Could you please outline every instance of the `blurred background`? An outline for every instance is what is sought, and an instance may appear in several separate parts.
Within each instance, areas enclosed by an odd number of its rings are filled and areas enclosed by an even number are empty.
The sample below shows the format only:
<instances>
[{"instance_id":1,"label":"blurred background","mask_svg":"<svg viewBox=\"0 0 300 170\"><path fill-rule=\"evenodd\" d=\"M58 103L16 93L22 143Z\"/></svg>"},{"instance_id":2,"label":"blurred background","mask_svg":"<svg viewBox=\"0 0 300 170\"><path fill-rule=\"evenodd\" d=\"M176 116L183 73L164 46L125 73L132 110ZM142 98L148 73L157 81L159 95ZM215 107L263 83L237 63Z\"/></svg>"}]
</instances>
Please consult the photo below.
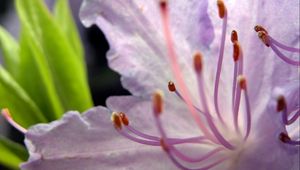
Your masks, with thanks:
<instances>
[{"instance_id":1,"label":"blurred background","mask_svg":"<svg viewBox=\"0 0 300 170\"><path fill-rule=\"evenodd\" d=\"M91 90L93 101L95 105L105 105L105 101L108 96L119 95L125 95L130 93L123 89L120 83L120 76L108 68L107 61L105 55L109 48L109 46L102 32L95 25L90 28L84 28L80 21L78 16L79 10L82 0L69 0L70 5L73 13L73 16L76 21L77 26L81 36L81 38L85 48L85 56L87 68L88 69L89 85ZM10 32L14 37L18 38L19 28L18 18L17 17L14 4L14 0L0 0L0 25ZM0 135L3 135L19 143L23 144L24 136L9 125L4 121L2 116L0 116ZM56 0L45 0L49 7L51 9L55 1ZM8 168L0 165L0 170L9 170ZM0 50L0 63L2 62L1 49ZM0 99L0 103L3 99ZM0 155L1 157L1 150Z\"/></svg>"}]
</instances>

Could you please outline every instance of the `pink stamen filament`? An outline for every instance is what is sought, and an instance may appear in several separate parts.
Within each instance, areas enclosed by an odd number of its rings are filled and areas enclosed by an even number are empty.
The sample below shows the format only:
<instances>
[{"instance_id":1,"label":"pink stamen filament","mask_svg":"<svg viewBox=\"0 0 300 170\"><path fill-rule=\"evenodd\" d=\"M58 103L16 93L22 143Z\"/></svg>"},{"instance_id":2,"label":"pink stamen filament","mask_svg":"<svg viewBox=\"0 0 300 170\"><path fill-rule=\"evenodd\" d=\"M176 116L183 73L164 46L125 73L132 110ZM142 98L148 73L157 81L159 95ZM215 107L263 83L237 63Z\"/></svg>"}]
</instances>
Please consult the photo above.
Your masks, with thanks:
<instances>
[{"instance_id":1,"label":"pink stamen filament","mask_svg":"<svg viewBox=\"0 0 300 170\"><path fill-rule=\"evenodd\" d=\"M207 116L203 113L205 112L198 107L193 104L193 107L199 112L205 116ZM185 102L181 94L180 95L180 91L179 93L177 89L175 92L175 94L184 102Z\"/></svg>"},{"instance_id":2,"label":"pink stamen filament","mask_svg":"<svg viewBox=\"0 0 300 170\"><path fill-rule=\"evenodd\" d=\"M204 108L204 112L206 115L206 119L211 130L218 141L225 147L231 150L235 149L222 135L217 128L211 118L211 117L207 103L204 90L204 85L202 76L202 72L196 72L198 84L199 91L199 95L202 102L202 104Z\"/></svg>"},{"instance_id":3,"label":"pink stamen filament","mask_svg":"<svg viewBox=\"0 0 300 170\"><path fill-rule=\"evenodd\" d=\"M224 150L224 148L220 148L220 147L213 150L201 156L194 158L195 157L191 157L181 152L175 147L171 145L168 147L172 148L172 150L175 156L187 162L194 163L198 163L207 159L217 153L223 150Z\"/></svg>"},{"instance_id":4,"label":"pink stamen filament","mask_svg":"<svg viewBox=\"0 0 300 170\"><path fill-rule=\"evenodd\" d=\"M242 90L244 91L244 95L246 106L246 125L247 123L246 130L246 134L244 138L244 140L248 140L247 139L250 133L251 125L251 111L250 102L247 89Z\"/></svg>"},{"instance_id":5,"label":"pink stamen filament","mask_svg":"<svg viewBox=\"0 0 300 170\"><path fill-rule=\"evenodd\" d=\"M227 25L227 13L225 13L225 15L223 19L222 31L221 42L219 53L218 63L217 67L215 83L214 90L214 103L216 112L220 120L224 125L224 122L219 110L218 100L218 96L219 84L221 72L223 59L225 46L226 35Z\"/></svg>"},{"instance_id":6,"label":"pink stamen filament","mask_svg":"<svg viewBox=\"0 0 300 170\"><path fill-rule=\"evenodd\" d=\"M233 110L236 116L238 116L236 112L235 113L235 109L237 109L237 111L238 111L240 103L240 91L237 87L237 79L238 75L242 75L243 73L243 52L241 48L239 48L239 59L236 63L235 61L234 68L234 73L233 88L232 97L233 103L232 101L233 105ZM236 106L237 108L235 108ZM237 100L234 100L235 99ZM236 103L237 102L239 103Z\"/></svg>"},{"instance_id":7,"label":"pink stamen filament","mask_svg":"<svg viewBox=\"0 0 300 170\"><path fill-rule=\"evenodd\" d=\"M238 85L237 87L236 94L234 105L233 118L234 116L234 126L236 131L239 132L241 131L239 131L238 120L238 116L240 103L241 93L241 89Z\"/></svg>"},{"instance_id":8,"label":"pink stamen filament","mask_svg":"<svg viewBox=\"0 0 300 170\"><path fill-rule=\"evenodd\" d=\"M177 61L177 57L174 49L173 42L169 26L169 18L167 6L169 5L164 6L166 7L160 7L161 11L163 24L164 32L165 37L168 51L168 56L171 63L171 67L176 80L182 92L182 97L187 104L189 110L200 129L207 138L211 140L214 140L213 136L211 135L206 127L202 121L201 117L197 114L197 112L193 106L188 90L184 83L180 69Z\"/></svg>"},{"instance_id":9,"label":"pink stamen filament","mask_svg":"<svg viewBox=\"0 0 300 170\"><path fill-rule=\"evenodd\" d=\"M268 36L268 37L270 41L270 43L271 43L284 50L291 52L300 53L300 49L298 48L290 47L283 44L279 42L273 38L269 35Z\"/></svg>"},{"instance_id":10,"label":"pink stamen filament","mask_svg":"<svg viewBox=\"0 0 300 170\"><path fill-rule=\"evenodd\" d=\"M196 136L198 137L182 138L167 138L168 142L173 145L179 144L190 143L201 144L206 143L205 140L206 140L205 137L201 136ZM144 138L148 140L152 140L155 141L160 142L160 138L156 136L146 134L137 130L131 126L129 125L125 127L129 130L129 131L138 136Z\"/></svg>"},{"instance_id":11,"label":"pink stamen filament","mask_svg":"<svg viewBox=\"0 0 300 170\"><path fill-rule=\"evenodd\" d=\"M283 60L285 62L291 65L298 66L300 66L300 61L296 61L289 58L282 54L278 49L273 43L270 43L270 46L274 52L275 52L277 56Z\"/></svg>"},{"instance_id":12,"label":"pink stamen filament","mask_svg":"<svg viewBox=\"0 0 300 170\"><path fill-rule=\"evenodd\" d=\"M285 125L289 124L288 123L288 117L287 112L287 108L285 107L282 112L282 120Z\"/></svg>"},{"instance_id":13,"label":"pink stamen filament","mask_svg":"<svg viewBox=\"0 0 300 170\"><path fill-rule=\"evenodd\" d=\"M298 111L288 120L287 125L289 125L293 123L299 118L300 114L300 109L298 109Z\"/></svg>"},{"instance_id":14,"label":"pink stamen filament","mask_svg":"<svg viewBox=\"0 0 300 170\"><path fill-rule=\"evenodd\" d=\"M234 105L236 104L234 104L236 92L237 81L238 69L238 63L236 60L234 63L234 67L233 80L232 95L232 110L234 110Z\"/></svg>"},{"instance_id":15,"label":"pink stamen filament","mask_svg":"<svg viewBox=\"0 0 300 170\"><path fill-rule=\"evenodd\" d=\"M165 142L167 149L165 150L168 156L171 160L178 168L188 170L208 170L213 167L221 163L225 160L224 158L213 163L205 167L201 168L192 169L188 168L183 165L175 158L173 154L174 152L173 148L169 146L171 146L168 142L166 134L162 126L162 124L158 115L154 114L155 119L155 123L157 127L160 134L161 134L162 140L163 141ZM176 154L175 155L176 157Z\"/></svg>"},{"instance_id":16,"label":"pink stamen filament","mask_svg":"<svg viewBox=\"0 0 300 170\"><path fill-rule=\"evenodd\" d=\"M300 141L289 140L291 141L287 141L286 143L291 145L300 146Z\"/></svg>"},{"instance_id":17,"label":"pink stamen filament","mask_svg":"<svg viewBox=\"0 0 300 170\"><path fill-rule=\"evenodd\" d=\"M27 129L26 129L13 120L14 119L10 116L12 115L10 114L8 109L2 109L2 114L7 121L11 125L19 131L24 134L27 133Z\"/></svg>"}]
</instances>

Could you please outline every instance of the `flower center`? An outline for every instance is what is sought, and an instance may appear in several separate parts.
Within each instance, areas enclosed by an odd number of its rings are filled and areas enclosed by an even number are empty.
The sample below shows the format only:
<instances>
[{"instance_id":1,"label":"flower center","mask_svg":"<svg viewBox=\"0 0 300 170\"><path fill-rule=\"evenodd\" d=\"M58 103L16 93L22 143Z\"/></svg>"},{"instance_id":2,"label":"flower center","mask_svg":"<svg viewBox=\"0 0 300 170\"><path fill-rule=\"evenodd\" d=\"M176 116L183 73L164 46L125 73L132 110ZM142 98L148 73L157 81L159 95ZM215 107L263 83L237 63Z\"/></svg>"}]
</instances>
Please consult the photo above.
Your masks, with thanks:
<instances>
[{"instance_id":1,"label":"flower center","mask_svg":"<svg viewBox=\"0 0 300 170\"><path fill-rule=\"evenodd\" d=\"M204 66L202 53L198 52L194 53L194 69L197 80L199 96L201 108L193 103L187 87L182 77L183 76L177 61L178 58L176 54L171 33L169 26L169 21L168 2L165 0L159 1L163 25L163 29L165 37L170 65L177 83L178 87L171 81L167 82L169 91L176 94L188 108L191 115L202 132L203 136L197 136L185 138L175 138L169 137L162 126L163 122L161 121L160 116L163 112L163 97L161 91L156 91L153 96L153 112L155 120L155 124L161 136L155 136L143 133L130 125L128 119L124 113L117 113L115 112L111 115L119 120L114 119L113 123L120 134L133 141L143 144L161 147L176 166L181 169L189 169L190 164L205 162L208 158L217 157L214 161L210 161L203 166L196 169L209 169L223 162L231 156L225 156L223 151L231 151L228 155L234 155L237 159L249 142L249 138L251 130L251 110L246 78L243 74L243 52L240 44L238 40L238 33L234 29L231 34L231 40L233 47L233 57L234 65L232 89L232 110L233 118L232 123L235 129L230 129L227 123L223 119L218 100L219 88L225 44L227 25L227 10L223 0L217 0L217 4L219 15L223 22L219 54L215 79L213 100L214 108L209 108L204 88L203 69ZM280 44L269 36L267 31L262 26L256 26L255 29L258 33L260 38L266 46L270 46L277 55L276 46L291 52L297 52L300 50ZM213 149L199 156L192 156L177 149L177 145L185 145L190 144L205 145ZM239 122L239 113L241 102L241 98L244 98L245 106L245 126L242 130ZM291 140L286 133L281 133L278 139L285 143L299 146L299 142ZM280 109L283 113L283 117L286 118L285 123L293 123L299 116L299 111L292 117L288 121L287 114L283 111L287 109ZM295 65L299 65L299 61L294 61L278 55L281 58L288 63ZM278 107L285 108L286 105L278 104ZM216 117L211 114L215 113ZM124 116L126 121L124 122Z\"/></svg>"}]
</instances>

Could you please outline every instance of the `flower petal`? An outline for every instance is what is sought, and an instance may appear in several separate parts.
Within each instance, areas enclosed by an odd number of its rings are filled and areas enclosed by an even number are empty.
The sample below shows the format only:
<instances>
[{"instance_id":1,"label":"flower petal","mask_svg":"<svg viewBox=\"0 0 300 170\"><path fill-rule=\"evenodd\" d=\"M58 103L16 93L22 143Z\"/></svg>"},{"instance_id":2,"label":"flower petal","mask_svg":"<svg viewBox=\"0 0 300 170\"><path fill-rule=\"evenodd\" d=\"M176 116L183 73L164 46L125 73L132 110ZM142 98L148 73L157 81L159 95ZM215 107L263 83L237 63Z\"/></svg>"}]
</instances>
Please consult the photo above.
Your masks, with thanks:
<instances>
[{"instance_id":1,"label":"flower petal","mask_svg":"<svg viewBox=\"0 0 300 170\"><path fill-rule=\"evenodd\" d=\"M168 80L173 79L167 59L166 53L167 49L165 44L161 22L161 18L157 1L128 1L117 0L113 1L105 0L87 0L83 3L80 15L83 23L87 26L95 24L101 28L109 42L110 46L110 50L108 53L108 58L110 67L121 74L123 86L129 90L133 95L149 95L155 89L159 87L167 91L166 84ZM171 25L172 32L174 36L175 47L179 56L185 56L180 58L181 65L186 75L191 75L192 71L191 66L193 51L203 49L209 45L213 38L213 33L211 23L206 12L207 4L206 0L201 1L195 0L183 2L184 1L170 1Z\"/></svg>"},{"instance_id":2,"label":"flower petal","mask_svg":"<svg viewBox=\"0 0 300 170\"><path fill-rule=\"evenodd\" d=\"M30 159L25 163L21 165L21 169L32 170L36 170L40 169L47 170L64 170L69 169L76 170L119 169L165 169L174 168L162 151L160 147L149 147L131 142L119 135L114 128L110 120L110 114L109 110L103 107L96 107L89 110L81 116L78 112L67 112L62 119L48 124L41 124L31 127L26 135L26 144L30 154ZM155 162L162 162L159 164L153 162Z\"/></svg>"}]
</instances>

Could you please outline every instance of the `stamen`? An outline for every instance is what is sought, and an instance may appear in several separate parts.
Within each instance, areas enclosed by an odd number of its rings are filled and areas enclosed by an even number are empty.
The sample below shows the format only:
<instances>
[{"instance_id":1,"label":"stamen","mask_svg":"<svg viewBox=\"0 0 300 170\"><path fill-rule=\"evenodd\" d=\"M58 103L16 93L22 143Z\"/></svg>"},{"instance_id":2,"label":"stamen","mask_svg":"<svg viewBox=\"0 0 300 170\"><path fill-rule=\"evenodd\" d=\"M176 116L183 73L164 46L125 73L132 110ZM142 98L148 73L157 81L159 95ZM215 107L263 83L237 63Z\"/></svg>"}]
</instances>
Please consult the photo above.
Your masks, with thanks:
<instances>
[{"instance_id":1,"label":"stamen","mask_svg":"<svg viewBox=\"0 0 300 170\"><path fill-rule=\"evenodd\" d=\"M168 88L170 92L175 92L176 91L176 87L174 83L171 81L169 81L168 84Z\"/></svg>"},{"instance_id":2,"label":"stamen","mask_svg":"<svg viewBox=\"0 0 300 170\"><path fill-rule=\"evenodd\" d=\"M245 138L244 136L244 140L248 140L247 139L250 133L251 125L251 111L250 102L248 94L247 87L246 78L244 77L240 77L239 80L239 84L240 88L244 91L244 95L246 108L246 125L247 123Z\"/></svg>"},{"instance_id":3,"label":"stamen","mask_svg":"<svg viewBox=\"0 0 300 170\"><path fill-rule=\"evenodd\" d=\"M175 84L171 81L169 81L168 86L169 91L174 92L172 91L173 89L175 93L177 97L178 97L184 102L186 103L184 104L187 104L186 101L185 101L180 93L180 92L177 91L176 88ZM194 108L196 110L202 114L204 114L204 112L199 108L193 104L192 105Z\"/></svg>"},{"instance_id":4,"label":"stamen","mask_svg":"<svg viewBox=\"0 0 300 170\"><path fill-rule=\"evenodd\" d=\"M194 62L199 62L198 64L194 63L196 73L197 77L199 91L199 95L202 102L202 104L204 108L204 113L209 126L214 135L219 142L224 146L229 149L234 149L234 147L224 138L215 125L211 118L210 112L208 107L205 95L204 89L204 85L202 75L202 66L203 68L202 61L202 56L200 53L196 53L194 56ZM215 140L212 141L216 142ZM199 69L200 67L201 69Z\"/></svg>"},{"instance_id":5,"label":"stamen","mask_svg":"<svg viewBox=\"0 0 300 170\"><path fill-rule=\"evenodd\" d=\"M217 0L218 11L219 13L219 17L223 19L225 16L226 14L227 16L227 10L225 5L223 1L224 0Z\"/></svg>"},{"instance_id":6,"label":"stamen","mask_svg":"<svg viewBox=\"0 0 300 170\"><path fill-rule=\"evenodd\" d=\"M275 53L276 53L279 58L280 58L285 62L291 65L298 66L300 66L300 61L296 61L289 58L282 54L278 49L272 42L270 45L270 46Z\"/></svg>"},{"instance_id":7,"label":"stamen","mask_svg":"<svg viewBox=\"0 0 300 170\"><path fill-rule=\"evenodd\" d=\"M262 26L260 25L256 25L254 28L255 31L258 32L262 31L266 33L267 34L268 34L267 30Z\"/></svg>"},{"instance_id":8,"label":"stamen","mask_svg":"<svg viewBox=\"0 0 300 170\"><path fill-rule=\"evenodd\" d=\"M203 67L202 58L202 54L200 52L196 52L194 56L194 67L195 71L200 73L201 72Z\"/></svg>"},{"instance_id":9,"label":"stamen","mask_svg":"<svg viewBox=\"0 0 300 170\"><path fill-rule=\"evenodd\" d=\"M160 144L163 150L168 153L169 151L169 149L167 145L163 139L161 139L160 142Z\"/></svg>"},{"instance_id":10,"label":"stamen","mask_svg":"<svg viewBox=\"0 0 300 170\"><path fill-rule=\"evenodd\" d=\"M204 167L200 168L188 168L180 163L180 162L176 160L176 159L170 152L166 152L169 157L170 158L177 168L185 170L208 170L214 167L228 159L229 158L223 158L216 161Z\"/></svg>"},{"instance_id":11,"label":"stamen","mask_svg":"<svg viewBox=\"0 0 300 170\"><path fill-rule=\"evenodd\" d=\"M158 141L145 140L137 138L133 136L132 136L123 130L118 130L119 133L126 138L127 138L135 142L146 145L155 146L160 146L160 142Z\"/></svg>"},{"instance_id":12,"label":"stamen","mask_svg":"<svg viewBox=\"0 0 300 170\"><path fill-rule=\"evenodd\" d=\"M119 115L123 124L126 126L130 125L129 124L129 121L126 115L124 114L126 113L120 112Z\"/></svg>"},{"instance_id":13,"label":"stamen","mask_svg":"<svg viewBox=\"0 0 300 170\"><path fill-rule=\"evenodd\" d=\"M153 98L153 110L154 112L157 116L162 113L163 109L163 98L162 100L163 93L160 91L158 90L154 93Z\"/></svg>"},{"instance_id":14,"label":"stamen","mask_svg":"<svg viewBox=\"0 0 300 170\"><path fill-rule=\"evenodd\" d=\"M239 132L241 131L239 131L238 120L238 116L240 103L241 93L241 87L240 84L237 88L236 93L234 105L234 110L233 114L234 120L234 126L236 131ZM237 78L237 79L238 82L243 81L241 80L245 78L241 75L240 74Z\"/></svg>"},{"instance_id":15,"label":"stamen","mask_svg":"<svg viewBox=\"0 0 300 170\"><path fill-rule=\"evenodd\" d=\"M175 159L172 153L172 150L170 149L170 145L166 139L167 139L166 133L165 132L162 126L159 115L155 113L155 110L153 110L154 114L155 122L159 132L160 133L162 138L161 137L160 143L162 148L167 154L174 164L179 167L185 169L189 169L185 167ZM217 165L218 164L224 161L226 159L222 159L204 168L199 168L203 170L205 169L206 170ZM155 97L157 93L154 93L154 95ZM156 103L154 100L153 103ZM153 98L155 98L154 96Z\"/></svg>"},{"instance_id":16,"label":"stamen","mask_svg":"<svg viewBox=\"0 0 300 170\"><path fill-rule=\"evenodd\" d=\"M27 133L27 129L26 129L13 120L13 119L9 111L10 110L6 108L1 110L2 114L9 124L11 125L19 131L24 134Z\"/></svg>"},{"instance_id":17,"label":"stamen","mask_svg":"<svg viewBox=\"0 0 300 170\"><path fill-rule=\"evenodd\" d=\"M225 149L220 147L213 150L199 157L193 158L195 157L191 157L181 152L175 147L171 145L172 151L176 157L180 158L180 159L185 161L188 162L193 163L197 162L198 163L207 159L217 153Z\"/></svg>"},{"instance_id":18,"label":"stamen","mask_svg":"<svg viewBox=\"0 0 300 170\"><path fill-rule=\"evenodd\" d=\"M291 140L289 136L285 133L281 132L279 136L279 138L282 142L286 143Z\"/></svg>"},{"instance_id":19,"label":"stamen","mask_svg":"<svg viewBox=\"0 0 300 170\"><path fill-rule=\"evenodd\" d=\"M300 146L300 141L296 141L292 140L291 139L286 133L282 132L281 134L280 132L279 138L282 142L288 144L296 146Z\"/></svg>"},{"instance_id":20,"label":"stamen","mask_svg":"<svg viewBox=\"0 0 300 170\"><path fill-rule=\"evenodd\" d=\"M287 51L292 52L300 53L300 49L298 48L290 47L283 44L279 42L273 38L269 35L268 35L270 42L278 47Z\"/></svg>"},{"instance_id":21,"label":"stamen","mask_svg":"<svg viewBox=\"0 0 300 170\"><path fill-rule=\"evenodd\" d=\"M268 33L266 30L266 29L259 25L258 25L254 28L257 33L258 31L258 36L267 47L271 47L272 49L277 55L279 57L284 61L289 64L297 66L300 66L300 61L296 61L289 58L282 54L277 47L278 47L287 51L300 53L300 49L292 47L287 46L275 40L275 39L268 35Z\"/></svg>"},{"instance_id":22,"label":"stamen","mask_svg":"<svg viewBox=\"0 0 300 170\"><path fill-rule=\"evenodd\" d=\"M284 96L280 95L277 99L277 110L278 112L282 112L282 120L285 125L289 124L288 123L287 107L286 102Z\"/></svg>"},{"instance_id":23,"label":"stamen","mask_svg":"<svg viewBox=\"0 0 300 170\"><path fill-rule=\"evenodd\" d=\"M226 38L227 22L227 10L223 1L222 0L218 0L217 3L220 18L222 18L223 19L222 32L220 48L218 62L216 76L214 90L214 101L215 109L219 119L222 123L223 124L225 124L219 110L218 100L218 96L219 84L221 72L222 65L224 53L225 42Z\"/></svg>"},{"instance_id":24,"label":"stamen","mask_svg":"<svg viewBox=\"0 0 300 170\"><path fill-rule=\"evenodd\" d=\"M238 61L240 56L240 46L238 42L236 40L233 44L233 56L234 62Z\"/></svg>"},{"instance_id":25,"label":"stamen","mask_svg":"<svg viewBox=\"0 0 300 170\"><path fill-rule=\"evenodd\" d=\"M122 128L122 121L118 113L117 112L113 112L111 115L111 121L113 122L114 126L116 129L117 130L121 130Z\"/></svg>"},{"instance_id":26,"label":"stamen","mask_svg":"<svg viewBox=\"0 0 300 170\"><path fill-rule=\"evenodd\" d=\"M236 30L233 30L231 33L231 42L233 43L237 41L238 41L238 35Z\"/></svg>"},{"instance_id":27,"label":"stamen","mask_svg":"<svg viewBox=\"0 0 300 170\"><path fill-rule=\"evenodd\" d=\"M280 95L277 99L277 112L284 111L282 110L286 109L287 106L286 103L284 96Z\"/></svg>"},{"instance_id":28,"label":"stamen","mask_svg":"<svg viewBox=\"0 0 300 170\"><path fill-rule=\"evenodd\" d=\"M174 145L187 143L202 144L208 144L207 139L205 137L201 136L196 136L198 137L181 138L166 138L169 144ZM126 128L131 132L136 135L140 137L144 138L148 140L158 141L162 139L156 136L150 135L149 135L139 131L131 126L127 126Z\"/></svg>"},{"instance_id":29,"label":"stamen","mask_svg":"<svg viewBox=\"0 0 300 170\"><path fill-rule=\"evenodd\" d=\"M243 90L246 90L247 86L246 85L246 78L244 76L240 75L238 80L240 88Z\"/></svg>"},{"instance_id":30,"label":"stamen","mask_svg":"<svg viewBox=\"0 0 300 170\"><path fill-rule=\"evenodd\" d=\"M289 119L287 125L289 125L293 123L299 118L300 114L300 109L298 109L298 111L292 116L293 117Z\"/></svg>"},{"instance_id":31,"label":"stamen","mask_svg":"<svg viewBox=\"0 0 300 170\"><path fill-rule=\"evenodd\" d=\"M233 107L234 109L234 104L236 89L236 84L238 72L238 67L239 65L237 61L239 60L241 52L240 53L241 49L240 46L238 42L238 35L236 31L234 29L231 34L231 40L233 44L233 51L234 67L233 79L232 96L232 108L234 111ZM242 66L242 64L240 64L240 69ZM240 74L242 74L241 72Z\"/></svg>"},{"instance_id":32,"label":"stamen","mask_svg":"<svg viewBox=\"0 0 300 170\"><path fill-rule=\"evenodd\" d=\"M189 110L203 134L209 138L209 140L213 138L202 121L201 117L197 114L197 112L193 106L192 101L187 88L185 85L182 74L181 73L179 65L177 61L177 57L174 49L172 35L171 37L171 32L169 26L169 22L168 3L163 3L167 1L161 1L160 4L160 12L161 10L163 24L164 32L165 37L168 51L168 56L171 63L171 67L176 80L183 95L182 96L187 105Z\"/></svg>"},{"instance_id":33,"label":"stamen","mask_svg":"<svg viewBox=\"0 0 300 170\"><path fill-rule=\"evenodd\" d=\"M269 39L267 33L263 31L259 31L258 34L258 36L267 47L270 47L270 44Z\"/></svg>"}]
</instances>

